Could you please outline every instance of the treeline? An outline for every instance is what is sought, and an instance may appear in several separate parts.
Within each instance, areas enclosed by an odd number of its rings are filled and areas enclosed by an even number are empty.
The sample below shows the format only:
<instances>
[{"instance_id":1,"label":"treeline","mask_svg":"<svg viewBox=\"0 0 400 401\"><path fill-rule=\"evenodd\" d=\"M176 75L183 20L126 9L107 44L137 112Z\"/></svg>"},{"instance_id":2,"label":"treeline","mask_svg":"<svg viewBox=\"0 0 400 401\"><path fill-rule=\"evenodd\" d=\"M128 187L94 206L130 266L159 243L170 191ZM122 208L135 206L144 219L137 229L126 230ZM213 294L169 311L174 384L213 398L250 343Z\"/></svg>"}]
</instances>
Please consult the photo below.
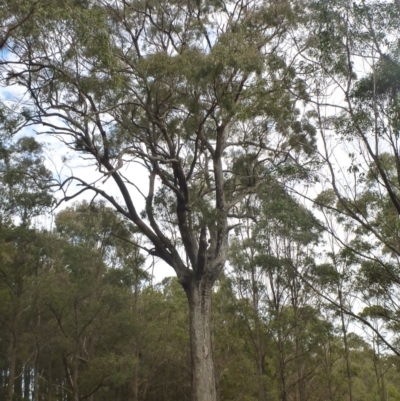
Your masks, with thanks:
<instances>
[{"instance_id":1,"label":"treeline","mask_svg":"<svg viewBox=\"0 0 400 401\"><path fill-rule=\"evenodd\" d=\"M0 228L0 376L1 400L89 400L93 401L120 400L190 400L190 357L187 300L176 278L168 278L154 285L142 255L131 243L135 241L135 231L102 203L89 204L84 201L56 214L54 231L40 230L2 220ZM379 352L379 341L372 344L348 329L348 319L342 327L339 313L321 302L293 271L284 267L290 261L283 256L276 259L276 269L265 266L257 271L235 259L231 273L220 278L213 295L213 327L218 386L222 400L388 400L399 400L398 358Z\"/></svg>"}]
</instances>

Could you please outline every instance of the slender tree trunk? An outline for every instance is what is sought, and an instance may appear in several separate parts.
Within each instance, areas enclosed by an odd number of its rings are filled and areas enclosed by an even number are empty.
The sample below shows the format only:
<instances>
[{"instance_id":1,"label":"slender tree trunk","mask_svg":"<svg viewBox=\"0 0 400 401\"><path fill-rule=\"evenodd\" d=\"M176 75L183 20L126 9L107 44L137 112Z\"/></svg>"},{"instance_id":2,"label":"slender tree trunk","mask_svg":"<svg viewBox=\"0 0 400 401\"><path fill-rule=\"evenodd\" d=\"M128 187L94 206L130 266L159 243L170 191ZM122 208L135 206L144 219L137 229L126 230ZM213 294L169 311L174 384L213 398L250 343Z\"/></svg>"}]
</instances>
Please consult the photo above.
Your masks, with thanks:
<instances>
[{"instance_id":1,"label":"slender tree trunk","mask_svg":"<svg viewBox=\"0 0 400 401\"><path fill-rule=\"evenodd\" d=\"M294 280L291 285L292 301L291 300L294 314L295 322L295 326L294 330L295 334L295 346L296 362L295 360L297 375L298 391L299 401L307 401L307 391L305 377L305 368L303 360L303 347L301 341L301 326L300 328L301 315L299 315L299 295L298 288L296 280Z\"/></svg>"},{"instance_id":2,"label":"slender tree trunk","mask_svg":"<svg viewBox=\"0 0 400 401\"><path fill-rule=\"evenodd\" d=\"M134 344L134 350L136 358L135 365L133 381L132 385L133 387L133 401L139 401L139 371L140 357L139 359L140 354L139 347L137 339L135 339ZM138 306L139 282L138 271L137 269L135 278L134 289L134 298L133 307L135 319L138 315Z\"/></svg>"},{"instance_id":3,"label":"slender tree trunk","mask_svg":"<svg viewBox=\"0 0 400 401\"><path fill-rule=\"evenodd\" d=\"M341 322L345 352L346 362L346 367L348 379L349 395L349 401L353 401L353 384L351 368L350 360L350 356L348 344L347 339L347 331L344 319L343 307L343 303L342 292L340 288L338 291L339 300L341 309L340 312L341 318Z\"/></svg>"},{"instance_id":4,"label":"slender tree trunk","mask_svg":"<svg viewBox=\"0 0 400 401\"><path fill-rule=\"evenodd\" d=\"M16 297L12 305L12 318L10 336L9 361L9 373L8 380L7 397L7 401L13 401L13 399L15 388L15 379L17 359L17 347L19 339L18 338L18 331L19 303L19 296L21 292L19 286L15 292Z\"/></svg>"},{"instance_id":5,"label":"slender tree trunk","mask_svg":"<svg viewBox=\"0 0 400 401\"><path fill-rule=\"evenodd\" d=\"M374 347L373 348L373 358L375 374L377 382L378 391L380 400L382 401L386 401L385 398L385 392L384 373L382 372L381 359L379 347L379 345L374 338L373 343Z\"/></svg>"},{"instance_id":6,"label":"slender tree trunk","mask_svg":"<svg viewBox=\"0 0 400 401\"><path fill-rule=\"evenodd\" d=\"M40 401L39 390L39 351L38 344L36 344L35 356L34 367L33 389L33 401Z\"/></svg>"},{"instance_id":7,"label":"slender tree trunk","mask_svg":"<svg viewBox=\"0 0 400 401\"><path fill-rule=\"evenodd\" d=\"M34 384L33 391L34 395L33 397L33 401L40 401L39 386L39 359L40 349L38 340L36 339L35 355L34 366L34 377L33 386ZM41 317L40 308L38 308L37 323L37 328L38 334L40 331L41 321ZM51 377L49 382L51 387ZM51 395L51 390L50 393Z\"/></svg>"},{"instance_id":8,"label":"slender tree trunk","mask_svg":"<svg viewBox=\"0 0 400 401\"><path fill-rule=\"evenodd\" d=\"M30 400L30 384L31 379L30 368L31 367L25 366L24 371L24 389L23 396L24 400Z\"/></svg>"},{"instance_id":9,"label":"slender tree trunk","mask_svg":"<svg viewBox=\"0 0 400 401\"><path fill-rule=\"evenodd\" d=\"M75 361L75 366L73 366L73 370L72 377L73 375L72 381L73 379L72 397L72 401L79 401L78 388L78 369Z\"/></svg>"},{"instance_id":10,"label":"slender tree trunk","mask_svg":"<svg viewBox=\"0 0 400 401\"><path fill-rule=\"evenodd\" d=\"M259 315L259 300L258 289L254 269L252 269L251 272L252 287L253 307L255 318L256 350L257 376L259 392L259 401L266 401L266 394L264 382L264 375L265 371L264 366L264 353L262 340L261 325Z\"/></svg>"},{"instance_id":11,"label":"slender tree trunk","mask_svg":"<svg viewBox=\"0 0 400 401\"><path fill-rule=\"evenodd\" d=\"M329 401L333 401L332 379L332 358L331 354L332 354L331 344L329 340L328 345L326 349L326 346L324 347L325 351L325 359L326 371L328 383Z\"/></svg>"},{"instance_id":12,"label":"slender tree trunk","mask_svg":"<svg viewBox=\"0 0 400 401\"><path fill-rule=\"evenodd\" d=\"M264 383L264 359L262 355L260 350L258 351L257 360L258 379L259 393L259 400L261 401L265 401L267 400L265 388Z\"/></svg>"},{"instance_id":13,"label":"slender tree trunk","mask_svg":"<svg viewBox=\"0 0 400 401\"><path fill-rule=\"evenodd\" d=\"M279 364L280 387L280 400L283 401L287 401L286 388L285 366L285 360L283 348L283 342L281 338L281 335L279 333L278 340Z\"/></svg>"},{"instance_id":14,"label":"slender tree trunk","mask_svg":"<svg viewBox=\"0 0 400 401\"><path fill-rule=\"evenodd\" d=\"M49 376L48 393L48 401L53 401L53 385L52 368L52 364L50 360L49 366L49 370L48 374Z\"/></svg>"},{"instance_id":15,"label":"slender tree trunk","mask_svg":"<svg viewBox=\"0 0 400 401\"><path fill-rule=\"evenodd\" d=\"M67 358L65 360L65 364L67 377L66 378L71 390L71 401L79 401L78 380L78 370L77 361L75 360L75 356L73 356L71 360L71 363L69 365Z\"/></svg>"},{"instance_id":16,"label":"slender tree trunk","mask_svg":"<svg viewBox=\"0 0 400 401\"><path fill-rule=\"evenodd\" d=\"M256 352L257 366L259 394L259 401L266 401L267 399L265 386L264 379L265 374L264 357L264 353L262 344L261 333L259 318L257 309L256 323L256 338L257 348Z\"/></svg>"},{"instance_id":17,"label":"slender tree trunk","mask_svg":"<svg viewBox=\"0 0 400 401\"><path fill-rule=\"evenodd\" d=\"M139 354L140 356L139 348L135 340L134 348L135 350L136 362L134 370L134 374L132 386L133 386L133 401L139 401Z\"/></svg>"},{"instance_id":18,"label":"slender tree trunk","mask_svg":"<svg viewBox=\"0 0 400 401\"><path fill-rule=\"evenodd\" d=\"M303 361L301 360L302 358L302 347L300 343L300 341L298 337L298 333L296 333L296 358L298 382L299 397L299 401L307 401L307 391L304 370L305 370Z\"/></svg>"},{"instance_id":19,"label":"slender tree trunk","mask_svg":"<svg viewBox=\"0 0 400 401\"><path fill-rule=\"evenodd\" d=\"M11 342L10 346L9 357L9 372L8 383L7 400L9 401L13 401L14 388L15 372L16 368L17 352L17 345L16 336L14 335Z\"/></svg>"},{"instance_id":20,"label":"slender tree trunk","mask_svg":"<svg viewBox=\"0 0 400 401\"><path fill-rule=\"evenodd\" d=\"M212 333L211 322L211 299L212 283L204 277L202 280L192 279L186 291L189 303L190 323L190 338L191 352L192 374L192 401L217 401L218 399L216 388L216 382L213 355Z\"/></svg>"},{"instance_id":21,"label":"slender tree trunk","mask_svg":"<svg viewBox=\"0 0 400 401\"><path fill-rule=\"evenodd\" d=\"M307 401L307 390L305 376L305 368L303 358L303 349L300 338L300 332L298 310L295 304L294 309L296 319L295 334L296 338L295 339L296 366L297 373L298 389L299 401Z\"/></svg>"},{"instance_id":22,"label":"slender tree trunk","mask_svg":"<svg viewBox=\"0 0 400 401\"><path fill-rule=\"evenodd\" d=\"M23 366L20 360L17 357L16 368L16 374L17 372L14 382L14 399L21 400L22 400L23 396L23 374L22 374L24 370Z\"/></svg>"},{"instance_id":23,"label":"slender tree trunk","mask_svg":"<svg viewBox=\"0 0 400 401\"><path fill-rule=\"evenodd\" d=\"M73 381L74 385L73 390L73 394L72 401L79 401L78 381L78 369L77 362L75 361L73 373Z\"/></svg>"}]
</instances>

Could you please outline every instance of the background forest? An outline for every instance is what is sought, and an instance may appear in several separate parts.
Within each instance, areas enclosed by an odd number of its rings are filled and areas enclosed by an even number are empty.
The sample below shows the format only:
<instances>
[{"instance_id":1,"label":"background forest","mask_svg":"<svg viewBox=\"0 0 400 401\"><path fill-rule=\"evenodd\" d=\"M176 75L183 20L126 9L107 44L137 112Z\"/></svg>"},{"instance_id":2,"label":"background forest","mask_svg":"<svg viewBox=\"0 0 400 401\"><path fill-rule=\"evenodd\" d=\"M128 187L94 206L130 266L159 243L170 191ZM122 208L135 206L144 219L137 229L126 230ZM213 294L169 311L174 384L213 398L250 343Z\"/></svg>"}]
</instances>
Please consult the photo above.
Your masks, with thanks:
<instances>
[{"instance_id":1,"label":"background forest","mask_svg":"<svg viewBox=\"0 0 400 401\"><path fill-rule=\"evenodd\" d=\"M0 0L0 66L1 95L0 120L0 400L11 401L220 401L400 401L400 5L399 1L165 0ZM158 281L153 269L169 265L177 275Z\"/></svg>"},{"instance_id":2,"label":"background forest","mask_svg":"<svg viewBox=\"0 0 400 401\"><path fill-rule=\"evenodd\" d=\"M153 284L149 270L144 270L144 257L129 243L138 234L102 203L89 204L83 201L56 214L54 232L38 230L23 224L14 225L4 217L1 227L1 399L71 400L74 396L80 400L190 400L190 357L187 302L183 291L175 278L164 279L161 283ZM302 272L313 267L312 255L305 253L305 244L286 233L287 216L268 220L271 227L270 240L275 245L269 249L263 246L262 262L252 259L258 245L249 240L244 244L236 240L232 248L232 270L219 279L213 297L213 323L215 352L220 398L227 400L314 400L400 400L399 371L399 358L389 353L376 336L363 334L359 325L357 331L342 312L316 295L295 273L294 267ZM343 297L346 301L355 293L343 288ZM333 282L331 292L341 291L338 282Z\"/></svg>"}]
</instances>

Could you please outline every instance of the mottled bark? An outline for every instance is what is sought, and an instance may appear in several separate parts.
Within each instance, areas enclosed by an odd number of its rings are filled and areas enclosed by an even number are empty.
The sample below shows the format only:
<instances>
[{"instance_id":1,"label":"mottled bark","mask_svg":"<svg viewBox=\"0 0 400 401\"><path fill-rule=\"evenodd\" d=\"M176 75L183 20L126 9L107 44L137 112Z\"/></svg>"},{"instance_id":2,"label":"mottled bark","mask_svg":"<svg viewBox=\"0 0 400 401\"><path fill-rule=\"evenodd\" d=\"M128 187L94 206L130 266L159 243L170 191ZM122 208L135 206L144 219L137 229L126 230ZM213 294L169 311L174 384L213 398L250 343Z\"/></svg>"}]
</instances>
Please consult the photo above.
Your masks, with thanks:
<instances>
[{"instance_id":1,"label":"mottled bark","mask_svg":"<svg viewBox=\"0 0 400 401\"><path fill-rule=\"evenodd\" d=\"M211 321L211 297L212 283L208 281L204 278L200 280L193 279L186 291L189 303L190 319L190 338L191 352L192 374L192 388L193 396L192 401L218 401L214 366Z\"/></svg>"}]
</instances>

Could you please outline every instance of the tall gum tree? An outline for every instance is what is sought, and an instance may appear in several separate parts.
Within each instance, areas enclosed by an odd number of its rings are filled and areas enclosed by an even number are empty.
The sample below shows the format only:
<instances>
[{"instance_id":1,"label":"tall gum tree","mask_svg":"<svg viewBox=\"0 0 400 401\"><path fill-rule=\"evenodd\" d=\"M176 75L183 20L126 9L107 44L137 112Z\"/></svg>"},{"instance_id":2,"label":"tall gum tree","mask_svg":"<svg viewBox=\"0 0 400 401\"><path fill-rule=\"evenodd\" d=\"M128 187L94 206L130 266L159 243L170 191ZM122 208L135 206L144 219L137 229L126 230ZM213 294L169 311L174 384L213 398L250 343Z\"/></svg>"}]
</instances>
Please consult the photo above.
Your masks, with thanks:
<instances>
[{"instance_id":1,"label":"tall gum tree","mask_svg":"<svg viewBox=\"0 0 400 401\"><path fill-rule=\"evenodd\" d=\"M54 3L30 21L30 29L16 30L7 47L14 56L2 62L4 85L16 84L25 88L23 116L26 124L41 125L46 132L57 135L68 147L95 163L102 177L94 182L72 175L59 184L69 200L88 189L105 198L148 239L147 252L161 259L173 268L189 300L193 401L217 401L210 319L212 286L224 267L227 255L231 219L240 219L236 206L272 176L301 177L309 160L313 132L296 108L296 100L306 97L303 82L296 77L296 55L291 44L302 9L296 2L251 0L221 1L118 1L97 0ZM115 181L121 200L102 185L108 180ZM147 194L139 184L144 168L148 175ZM142 213L138 208L138 199L141 195L146 206ZM76 193L69 192L71 182L81 186Z\"/></svg>"}]
</instances>

